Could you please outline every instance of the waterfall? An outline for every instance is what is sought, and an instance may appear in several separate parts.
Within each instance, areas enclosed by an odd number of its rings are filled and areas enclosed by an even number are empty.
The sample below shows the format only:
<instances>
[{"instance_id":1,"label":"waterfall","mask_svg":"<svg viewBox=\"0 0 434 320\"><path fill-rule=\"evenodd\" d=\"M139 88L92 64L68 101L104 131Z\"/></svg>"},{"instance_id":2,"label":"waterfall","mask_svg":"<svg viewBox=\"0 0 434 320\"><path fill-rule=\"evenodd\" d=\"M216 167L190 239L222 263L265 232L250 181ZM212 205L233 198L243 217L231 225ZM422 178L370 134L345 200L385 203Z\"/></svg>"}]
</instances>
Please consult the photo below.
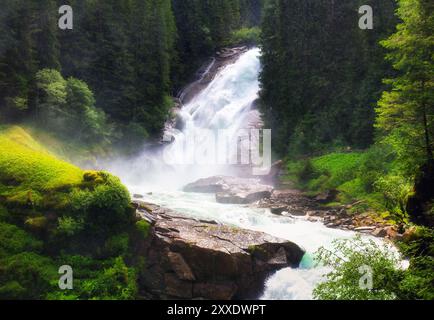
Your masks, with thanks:
<instances>
[{"instance_id":1,"label":"waterfall","mask_svg":"<svg viewBox=\"0 0 434 320\"><path fill-rule=\"evenodd\" d=\"M321 247L329 247L335 239L350 238L356 234L352 232L326 228L321 222L312 223L301 217L288 218L273 215L269 210L236 205L224 205L216 202L214 195L186 193L181 191L184 185L197 179L227 173L229 168L223 166L167 165L161 157L164 152L169 158L184 157L191 152L186 144L188 137L200 137L203 129L219 130L224 129L233 134L238 130L247 126L252 111L252 104L259 97L260 49L252 49L241 55L238 60L222 69L208 86L182 108L179 117L183 125L181 131L169 130L166 134L172 143L158 152L145 150L142 155L134 159L122 160L108 168L120 176L132 192L143 195L144 200L175 210L190 217L207 220L214 220L224 224L261 232L292 241L305 249L307 253L298 269L284 269L271 276L265 285L264 299L312 299L312 291L328 270L314 265L312 261L312 254Z\"/></svg>"},{"instance_id":2,"label":"waterfall","mask_svg":"<svg viewBox=\"0 0 434 320\"><path fill-rule=\"evenodd\" d=\"M232 157L230 146L226 149L218 151L218 140L223 131L229 140L236 138L239 130L248 128L258 111L252 108L254 102L258 99L260 64L260 50L256 48L243 53L235 63L227 65L219 71L208 86L184 105L178 114L178 127L181 126L180 130L171 128L166 131L164 140L169 143L164 147L156 151L144 150L142 154L134 159L123 160L110 164L109 169L123 178L124 182L130 186L142 186L148 182L153 189L157 186L165 189L169 188L176 190L189 183L200 178L218 175L228 175L233 174L234 166L228 165L229 159L221 159L223 155L227 158ZM212 63L205 71L202 77L203 79L215 63L214 59ZM216 139L216 145L210 145L210 139ZM197 161L204 158L208 161Z\"/></svg>"}]
</instances>

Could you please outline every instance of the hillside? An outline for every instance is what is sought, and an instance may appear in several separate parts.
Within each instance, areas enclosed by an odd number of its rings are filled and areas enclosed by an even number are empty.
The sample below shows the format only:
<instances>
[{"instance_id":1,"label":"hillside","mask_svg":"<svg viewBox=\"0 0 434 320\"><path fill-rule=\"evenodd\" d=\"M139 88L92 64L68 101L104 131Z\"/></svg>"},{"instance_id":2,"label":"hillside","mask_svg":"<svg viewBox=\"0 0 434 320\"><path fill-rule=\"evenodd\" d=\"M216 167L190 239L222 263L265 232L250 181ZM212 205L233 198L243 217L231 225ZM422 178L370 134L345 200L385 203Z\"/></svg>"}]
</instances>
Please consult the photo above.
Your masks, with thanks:
<instances>
[{"instance_id":1,"label":"hillside","mask_svg":"<svg viewBox=\"0 0 434 320\"><path fill-rule=\"evenodd\" d=\"M131 207L129 193L117 178L105 172L84 171L77 167L55 157L20 127L7 127L0 130L0 226L1 230L0 253L0 299L18 298L33 299L58 298L59 291L55 279L58 279L57 269L63 265L62 261L74 261L78 287L73 298L132 298L136 295L135 271L125 265L124 258L128 255L130 234L135 233L134 209ZM118 273L125 276L116 279L106 276Z\"/></svg>"}]
</instances>

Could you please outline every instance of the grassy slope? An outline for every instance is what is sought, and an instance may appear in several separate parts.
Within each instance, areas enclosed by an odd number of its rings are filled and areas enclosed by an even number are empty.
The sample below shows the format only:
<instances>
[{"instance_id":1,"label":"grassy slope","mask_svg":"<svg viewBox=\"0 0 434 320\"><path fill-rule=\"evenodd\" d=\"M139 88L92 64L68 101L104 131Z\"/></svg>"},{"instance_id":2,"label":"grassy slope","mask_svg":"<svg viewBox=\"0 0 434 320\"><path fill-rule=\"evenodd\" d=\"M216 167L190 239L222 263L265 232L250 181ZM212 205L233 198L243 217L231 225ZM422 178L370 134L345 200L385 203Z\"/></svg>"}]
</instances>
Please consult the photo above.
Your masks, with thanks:
<instances>
[{"instance_id":1,"label":"grassy slope","mask_svg":"<svg viewBox=\"0 0 434 320\"><path fill-rule=\"evenodd\" d=\"M132 298L136 294L135 271L124 264L124 259L130 254L129 237L144 228L141 224L135 228L133 211L130 205L129 193L116 177L104 172L85 171L57 158L21 127L0 127L0 298L35 299L103 299L107 298L122 299ZM76 289L66 295L57 289L57 267L64 264L73 264L76 281ZM119 275L118 280L110 279L112 274Z\"/></svg>"},{"instance_id":2,"label":"grassy slope","mask_svg":"<svg viewBox=\"0 0 434 320\"><path fill-rule=\"evenodd\" d=\"M356 204L352 209L355 213L369 211L374 211L378 215L385 217L395 214L397 209L395 203L400 199L388 199L391 198L399 198L399 195L389 195L387 188L379 183L386 180L393 184L393 180L398 176L394 174L394 166L393 162L388 162L384 155L379 156L376 150L372 151L360 152L338 152L316 157L301 161L289 161L287 165L288 175L284 178L295 182L297 187L304 190L310 195L314 195L331 190L338 190L339 194L335 202L328 204L331 206L343 204ZM396 191L401 188L410 192L411 188L409 182L402 179L402 181L397 181Z\"/></svg>"},{"instance_id":3,"label":"grassy slope","mask_svg":"<svg viewBox=\"0 0 434 320\"><path fill-rule=\"evenodd\" d=\"M4 183L4 189L3 195L9 199L18 197L25 194L30 197L32 192L38 193L35 196L41 197L47 191L77 186L82 185L84 172L81 169L63 161L57 159L22 129L19 127L12 127L0 132L0 181Z\"/></svg>"}]
</instances>

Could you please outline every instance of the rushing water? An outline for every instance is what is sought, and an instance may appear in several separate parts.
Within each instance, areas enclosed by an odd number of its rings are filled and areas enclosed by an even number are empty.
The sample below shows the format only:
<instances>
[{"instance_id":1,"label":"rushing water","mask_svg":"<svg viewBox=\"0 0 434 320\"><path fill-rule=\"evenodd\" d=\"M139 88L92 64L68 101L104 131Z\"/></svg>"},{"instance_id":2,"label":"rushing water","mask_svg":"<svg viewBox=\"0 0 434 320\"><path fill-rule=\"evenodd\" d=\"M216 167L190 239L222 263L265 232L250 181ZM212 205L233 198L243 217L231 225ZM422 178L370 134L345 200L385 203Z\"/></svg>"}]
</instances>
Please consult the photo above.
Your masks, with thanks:
<instances>
[{"instance_id":1,"label":"rushing water","mask_svg":"<svg viewBox=\"0 0 434 320\"><path fill-rule=\"evenodd\" d=\"M353 237L355 233L327 228L321 223L312 223L303 218L276 217L266 209L257 209L246 206L218 204L213 195L195 194L181 192L182 186L197 179L212 176L219 173L225 173L225 168L218 167L178 166L168 166L163 164L164 160L146 151L136 159L109 168L121 176L132 192L145 195L145 200L177 211L188 216L217 221L226 224L263 232L292 241L305 249L307 253L298 269L285 269L278 272L267 281L263 299L311 299L314 286L318 283L327 271L323 268L313 266L312 255L320 246L329 247L334 239ZM260 65L260 50L252 49L241 56L236 63L227 66L217 74L213 82L181 109L181 118L185 124L182 133L171 132L175 139L166 151L173 156L183 156L190 151L184 147L186 136L197 133L202 128L225 129L234 132L244 126L253 102L258 98Z\"/></svg>"}]
</instances>

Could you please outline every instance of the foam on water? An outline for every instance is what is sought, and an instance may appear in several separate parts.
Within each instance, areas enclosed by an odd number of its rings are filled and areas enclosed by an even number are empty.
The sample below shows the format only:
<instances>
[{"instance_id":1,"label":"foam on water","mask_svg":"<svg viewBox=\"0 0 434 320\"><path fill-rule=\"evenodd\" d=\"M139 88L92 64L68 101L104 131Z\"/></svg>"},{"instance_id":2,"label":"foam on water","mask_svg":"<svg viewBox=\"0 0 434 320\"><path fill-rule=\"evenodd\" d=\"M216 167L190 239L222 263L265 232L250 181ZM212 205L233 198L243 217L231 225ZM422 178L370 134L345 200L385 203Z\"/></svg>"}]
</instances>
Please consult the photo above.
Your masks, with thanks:
<instances>
[{"instance_id":1,"label":"foam on water","mask_svg":"<svg viewBox=\"0 0 434 320\"><path fill-rule=\"evenodd\" d=\"M216 167L178 166L167 166L158 155L147 150L135 159L121 160L106 167L121 177L133 193L145 195L145 200L177 211L186 216L210 220L251 230L259 231L294 242L305 249L307 253L298 269L285 269L278 272L267 281L263 299L312 299L312 290L326 272L325 268L315 267L311 255L321 247L329 247L334 239L350 238L356 235L352 232L326 228L322 223L312 223L303 218L294 218L275 216L269 210L237 205L225 205L217 203L214 195L185 193L180 191L183 186L198 179L224 173L226 168ZM219 72L209 86L189 102L181 111L181 118L185 124L182 135L172 131L175 141L165 150L175 156L182 156L189 152L185 148L185 135L192 134L203 128L214 129L226 129L234 132L243 127L253 102L258 98L260 65L260 49L252 49L242 55L236 63L227 66Z\"/></svg>"}]
</instances>

